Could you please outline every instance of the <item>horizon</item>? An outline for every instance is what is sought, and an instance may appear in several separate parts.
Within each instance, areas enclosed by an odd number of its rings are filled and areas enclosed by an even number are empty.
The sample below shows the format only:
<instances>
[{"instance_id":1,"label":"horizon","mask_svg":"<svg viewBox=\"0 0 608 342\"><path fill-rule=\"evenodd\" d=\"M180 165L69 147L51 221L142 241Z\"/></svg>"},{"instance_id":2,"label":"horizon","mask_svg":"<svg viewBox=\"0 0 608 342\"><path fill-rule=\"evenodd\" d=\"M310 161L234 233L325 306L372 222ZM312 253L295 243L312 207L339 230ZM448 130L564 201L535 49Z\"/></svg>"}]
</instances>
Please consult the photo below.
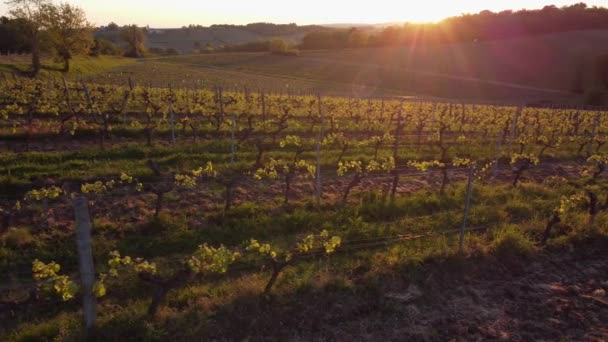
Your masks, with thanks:
<instances>
[{"instance_id":1,"label":"horizon","mask_svg":"<svg viewBox=\"0 0 608 342\"><path fill-rule=\"evenodd\" d=\"M106 0L102 3L96 0L74 0L67 2L81 7L85 10L89 21L96 26L104 26L113 21L121 26L131 24L159 29L178 28L190 25L199 25L206 26L227 24L232 25L242 25L250 23L263 22L282 24L296 23L298 25L360 24L365 25L412 22L437 22L447 18L468 13L476 13L486 10L497 12L505 10L538 9L551 5L561 7L575 4L581 1L569 1L521 0L509 1L503 0L490 2L477 0L464 3L446 4L439 0L428 0L422 5L412 5L396 3L389 0L378 0L372 5L347 3L343 1L335 1L329 4L318 0L314 0L304 3L284 5L274 0L261 0L255 3L236 0L228 3L216 3L207 4L190 0L175 1L168 10L166 1L158 0L132 0L127 3L116 0ZM606 7L606 1L585 1L588 6ZM8 6L3 0L0 4L0 15L8 16ZM116 11L116 8L125 8L121 11ZM147 8L143 12L140 8Z\"/></svg>"}]
</instances>

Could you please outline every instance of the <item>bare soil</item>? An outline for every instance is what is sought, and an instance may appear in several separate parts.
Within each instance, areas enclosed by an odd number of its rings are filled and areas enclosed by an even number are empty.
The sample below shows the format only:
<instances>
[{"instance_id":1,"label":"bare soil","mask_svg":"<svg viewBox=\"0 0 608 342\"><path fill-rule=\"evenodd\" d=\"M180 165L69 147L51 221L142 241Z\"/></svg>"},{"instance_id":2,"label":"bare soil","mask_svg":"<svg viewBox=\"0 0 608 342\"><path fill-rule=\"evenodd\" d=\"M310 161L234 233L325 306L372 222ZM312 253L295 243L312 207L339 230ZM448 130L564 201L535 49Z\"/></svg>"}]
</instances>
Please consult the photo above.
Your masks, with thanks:
<instances>
[{"instance_id":1,"label":"bare soil","mask_svg":"<svg viewBox=\"0 0 608 342\"><path fill-rule=\"evenodd\" d=\"M379 280L375 290L369 291L368 270L353 273L345 282L354 285L347 290L336 290L334 285L316 284L318 290L288 298L276 298L270 308L255 306L252 301L234 304L229 308L221 309L207 331L211 338L246 340L339 341L589 341L608 341L608 244L604 241L591 246L580 247L579 252L561 251L539 255L531 259L512 258L504 261L492 256L476 257L464 260L440 260L426 264L414 274L390 270Z\"/></svg>"}]
</instances>

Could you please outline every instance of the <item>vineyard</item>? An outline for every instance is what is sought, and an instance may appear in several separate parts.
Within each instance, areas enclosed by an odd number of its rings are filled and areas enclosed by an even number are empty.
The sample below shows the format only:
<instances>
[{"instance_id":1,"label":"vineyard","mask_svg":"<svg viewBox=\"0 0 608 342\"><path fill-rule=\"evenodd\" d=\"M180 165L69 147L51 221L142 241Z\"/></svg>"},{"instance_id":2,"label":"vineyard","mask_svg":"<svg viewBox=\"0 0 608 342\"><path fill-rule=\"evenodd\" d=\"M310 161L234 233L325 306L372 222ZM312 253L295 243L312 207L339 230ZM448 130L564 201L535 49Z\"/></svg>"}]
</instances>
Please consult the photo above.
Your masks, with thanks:
<instances>
[{"instance_id":1,"label":"vineyard","mask_svg":"<svg viewBox=\"0 0 608 342\"><path fill-rule=\"evenodd\" d=\"M0 274L0 335L9 340L46 339L70 340L80 338L83 313L90 335L104 341L132 334L149 340L235 337L241 339L338 338L326 330L321 313L307 312L302 302L313 300L329 306L361 296L371 303L396 291L403 282L397 275L425 278L417 267L427 261L489 254L506 263L528 258L541 249L560 250L588 240L606 242L608 222L608 108L511 105L436 101L407 98L344 98L294 91L283 93L243 88L202 87L145 87L129 79L111 84L76 82L63 79L26 79L1 75L0 82ZM451 332L429 332L432 339L441 339ZM488 330L479 332L481 338L492 338ZM350 316L365 309L351 307ZM379 312L395 310L379 306ZM319 335L305 334L318 329Z\"/></svg>"}]
</instances>

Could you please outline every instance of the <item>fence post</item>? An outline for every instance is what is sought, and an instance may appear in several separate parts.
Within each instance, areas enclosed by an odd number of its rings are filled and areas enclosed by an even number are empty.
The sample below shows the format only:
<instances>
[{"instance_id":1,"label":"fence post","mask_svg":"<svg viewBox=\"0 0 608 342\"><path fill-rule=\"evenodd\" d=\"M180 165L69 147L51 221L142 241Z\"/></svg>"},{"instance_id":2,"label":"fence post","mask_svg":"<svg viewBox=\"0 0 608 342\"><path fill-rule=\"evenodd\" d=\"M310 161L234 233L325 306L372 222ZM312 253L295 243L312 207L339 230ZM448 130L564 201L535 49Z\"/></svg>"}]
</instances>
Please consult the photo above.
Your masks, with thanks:
<instances>
[{"instance_id":1,"label":"fence post","mask_svg":"<svg viewBox=\"0 0 608 342\"><path fill-rule=\"evenodd\" d=\"M600 123L600 117L601 113L602 112L598 111L594 119L592 128L591 137L591 141L588 145L588 154L590 157L593 153L593 149L592 151L593 146L593 142L595 141L597 134L597 128Z\"/></svg>"},{"instance_id":2,"label":"fence post","mask_svg":"<svg viewBox=\"0 0 608 342\"><path fill-rule=\"evenodd\" d=\"M128 84L131 92L133 92L134 88L134 83L131 76L129 76L128 79Z\"/></svg>"},{"instance_id":3,"label":"fence post","mask_svg":"<svg viewBox=\"0 0 608 342\"><path fill-rule=\"evenodd\" d=\"M322 107L322 98L320 94L317 95L318 106L318 110L321 122L320 131L318 135L317 142L316 159L317 157L316 166L316 197L317 205L320 206L321 204L322 190L321 167L321 146L324 134L324 119Z\"/></svg>"},{"instance_id":4,"label":"fence post","mask_svg":"<svg viewBox=\"0 0 608 342\"><path fill-rule=\"evenodd\" d=\"M265 128L266 126L266 106L265 97L265 93L262 89L261 94L262 112L263 127Z\"/></svg>"},{"instance_id":5,"label":"fence post","mask_svg":"<svg viewBox=\"0 0 608 342\"><path fill-rule=\"evenodd\" d=\"M236 117L234 111L232 114L231 135L231 164L234 164L235 160L235 154L236 150L235 143L235 139L236 121Z\"/></svg>"},{"instance_id":6,"label":"fence post","mask_svg":"<svg viewBox=\"0 0 608 342\"><path fill-rule=\"evenodd\" d=\"M83 299L83 314L86 331L90 331L95 326L96 312L96 301L93 292L93 288L95 280L95 276L92 252L91 239L91 222L89 214L88 203L87 199L81 196L73 199L72 202L74 209L75 215L77 244L79 257L79 266Z\"/></svg>"},{"instance_id":7,"label":"fence post","mask_svg":"<svg viewBox=\"0 0 608 342\"><path fill-rule=\"evenodd\" d=\"M89 89L88 88L86 84L87 83L82 82L83 91L84 91L87 102L87 104L91 111L90 115L91 115L93 121L95 121L95 115L100 115L101 117L101 114L98 108L98 114L94 113L93 109L93 104Z\"/></svg>"},{"instance_id":8,"label":"fence post","mask_svg":"<svg viewBox=\"0 0 608 342\"><path fill-rule=\"evenodd\" d=\"M171 134L172 144L175 144L176 142L175 127L175 117L173 105L173 102L170 102L169 107L170 116L171 126Z\"/></svg>"},{"instance_id":9,"label":"fence post","mask_svg":"<svg viewBox=\"0 0 608 342\"><path fill-rule=\"evenodd\" d=\"M492 178L496 178L499 167L500 158L502 153L502 132L499 130L497 134L496 150L496 154Z\"/></svg>"},{"instance_id":10,"label":"fence post","mask_svg":"<svg viewBox=\"0 0 608 342\"><path fill-rule=\"evenodd\" d=\"M69 86L66 78L64 75L62 76L63 82L66 98L66 103L69 115L70 114L71 115L75 114L73 112L71 100L71 95ZM63 120L61 124L62 126L63 129Z\"/></svg>"},{"instance_id":11,"label":"fence post","mask_svg":"<svg viewBox=\"0 0 608 342\"><path fill-rule=\"evenodd\" d=\"M523 111L523 107L520 105L517 110L514 117L512 124L510 135L509 144L509 154L512 154L512 147L516 132L517 124L520 116Z\"/></svg>"},{"instance_id":12,"label":"fence post","mask_svg":"<svg viewBox=\"0 0 608 342\"><path fill-rule=\"evenodd\" d=\"M460 235L459 248L460 253L463 253L465 235L468 216L470 207L470 203L472 194L473 183L474 177L474 165L471 165L469 169L467 189L466 195L464 212Z\"/></svg>"},{"instance_id":13,"label":"fence post","mask_svg":"<svg viewBox=\"0 0 608 342\"><path fill-rule=\"evenodd\" d=\"M403 103L403 99L400 104L397 121L397 126L395 131L395 135L393 151L393 155L395 166L393 182L391 190L391 201L394 202L396 195L397 187L399 182L400 176L398 169L399 149L400 142L400 138L402 131L402 119Z\"/></svg>"},{"instance_id":14,"label":"fence post","mask_svg":"<svg viewBox=\"0 0 608 342\"><path fill-rule=\"evenodd\" d=\"M462 109L461 126L461 133L463 132L465 121L466 123L466 106L464 102L462 102Z\"/></svg>"},{"instance_id":15,"label":"fence post","mask_svg":"<svg viewBox=\"0 0 608 342\"><path fill-rule=\"evenodd\" d=\"M219 89L218 87L218 96L220 108L220 119L223 123L224 117L224 111L223 94L223 90L221 86Z\"/></svg>"}]
</instances>

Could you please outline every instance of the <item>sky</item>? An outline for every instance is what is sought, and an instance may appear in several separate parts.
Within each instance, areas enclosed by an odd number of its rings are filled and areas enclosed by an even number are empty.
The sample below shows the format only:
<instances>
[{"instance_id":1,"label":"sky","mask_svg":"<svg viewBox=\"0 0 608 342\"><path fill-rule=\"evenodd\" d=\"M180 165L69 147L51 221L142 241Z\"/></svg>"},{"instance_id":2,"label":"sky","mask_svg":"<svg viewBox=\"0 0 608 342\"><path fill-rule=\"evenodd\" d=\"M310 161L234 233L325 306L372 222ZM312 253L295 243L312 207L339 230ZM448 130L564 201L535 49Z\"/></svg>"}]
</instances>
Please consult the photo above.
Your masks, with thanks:
<instances>
[{"instance_id":1,"label":"sky","mask_svg":"<svg viewBox=\"0 0 608 342\"><path fill-rule=\"evenodd\" d=\"M82 7L87 13L89 21L96 25L105 25L110 22L115 22L120 25L129 24L159 28L180 27L191 24L198 24L206 26L213 24L244 24L257 22L312 24L353 23L425 22L439 21L444 18L465 13L476 13L486 9L494 11L509 9L517 10L524 8L535 9L551 4L558 6L570 5L582 1L546 0L426 0L419 1L403 0L375 0L371 1L335 0L308 0L304 1L284 0L110 0L62 0ZM608 0L587 0L586 4L608 7ZM0 15L9 12L4 0L0 0Z\"/></svg>"}]
</instances>

